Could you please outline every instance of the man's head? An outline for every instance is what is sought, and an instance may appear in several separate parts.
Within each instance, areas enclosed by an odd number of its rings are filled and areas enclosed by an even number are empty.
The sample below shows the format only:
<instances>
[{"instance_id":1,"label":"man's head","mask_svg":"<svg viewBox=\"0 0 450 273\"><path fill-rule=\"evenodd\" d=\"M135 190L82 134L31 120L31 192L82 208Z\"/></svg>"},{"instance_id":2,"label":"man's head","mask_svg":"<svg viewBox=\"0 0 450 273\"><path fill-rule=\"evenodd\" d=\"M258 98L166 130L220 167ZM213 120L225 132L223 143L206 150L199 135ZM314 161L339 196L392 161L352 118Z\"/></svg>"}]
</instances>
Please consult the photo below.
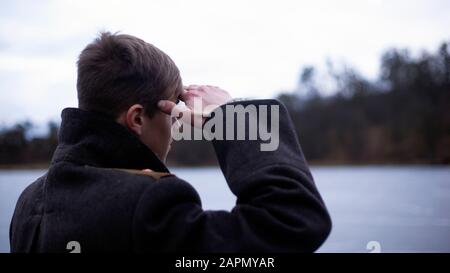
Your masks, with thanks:
<instances>
[{"instance_id":1,"label":"man's head","mask_svg":"<svg viewBox=\"0 0 450 273\"><path fill-rule=\"evenodd\" d=\"M158 110L157 104L159 100L168 100L177 101L178 97L182 91L182 83L179 70L169 56L154 46L134 36L120 34L103 33L81 52L78 62L78 74L77 85L79 108L85 110L106 114L136 134L142 142L152 150L164 162L170 146L172 120L170 116Z\"/></svg>"}]
</instances>

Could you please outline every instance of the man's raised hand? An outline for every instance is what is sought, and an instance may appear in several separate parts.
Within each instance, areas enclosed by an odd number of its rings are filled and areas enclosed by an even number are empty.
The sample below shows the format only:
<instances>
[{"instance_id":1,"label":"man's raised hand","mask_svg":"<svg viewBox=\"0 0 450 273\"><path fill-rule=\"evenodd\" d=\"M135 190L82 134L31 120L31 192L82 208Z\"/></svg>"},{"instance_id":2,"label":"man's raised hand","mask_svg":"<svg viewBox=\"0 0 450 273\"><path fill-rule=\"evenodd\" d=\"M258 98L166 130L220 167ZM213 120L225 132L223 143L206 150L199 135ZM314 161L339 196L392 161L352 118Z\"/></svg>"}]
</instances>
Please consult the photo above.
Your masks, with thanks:
<instances>
[{"instance_id":1,"label":"man's raised hand","mask_svg":"<svg viewBox=\"0 0 450 273\"><path fill-rule=\"evenodd\" d=\"M179 96L180 100L184 102L185 106L176 104L172 101L168 100L162 100L158 102L158 106L161 111L176 118L180 118L184 122L196 127L201 127L206 117L216 108L232 100L232 98L228 92L215 86L205 85L191 85L184 88L183 93Z\"/></svg>"}]
</instances>

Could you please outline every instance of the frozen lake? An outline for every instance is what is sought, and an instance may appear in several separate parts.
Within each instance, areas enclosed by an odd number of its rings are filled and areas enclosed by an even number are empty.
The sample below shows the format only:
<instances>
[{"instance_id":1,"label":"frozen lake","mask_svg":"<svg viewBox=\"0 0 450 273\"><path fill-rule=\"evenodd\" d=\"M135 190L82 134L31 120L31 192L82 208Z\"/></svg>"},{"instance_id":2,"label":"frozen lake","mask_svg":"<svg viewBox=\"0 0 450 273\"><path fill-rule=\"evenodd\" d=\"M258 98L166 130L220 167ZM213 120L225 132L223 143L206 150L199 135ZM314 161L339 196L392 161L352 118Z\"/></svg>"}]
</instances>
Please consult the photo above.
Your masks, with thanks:
<instances>
[{"instance_id":1,"label":"frozen lake","mask_svg":"<svg viewBox=\"0 0 450 273\"><path fill-rule=\"evenodd\" d=\"M318 252L369 252L366 247L369 241L378 241L382 252L450 252L450 167L412 166L375 166L365 167L343 166L341 167L313 167L312 172L318 187L327 205L333 220L333 229L331 235ZM221 209L230 210L234 205L235 199L218 168L172 168L171 171L192 184L198 191L202 199L204 209ZM0 171L0 252L9 252L9 225L17 198L26 186L44 173L44 170L29 170L11 171Z\"/></svg>"}]
</instances>

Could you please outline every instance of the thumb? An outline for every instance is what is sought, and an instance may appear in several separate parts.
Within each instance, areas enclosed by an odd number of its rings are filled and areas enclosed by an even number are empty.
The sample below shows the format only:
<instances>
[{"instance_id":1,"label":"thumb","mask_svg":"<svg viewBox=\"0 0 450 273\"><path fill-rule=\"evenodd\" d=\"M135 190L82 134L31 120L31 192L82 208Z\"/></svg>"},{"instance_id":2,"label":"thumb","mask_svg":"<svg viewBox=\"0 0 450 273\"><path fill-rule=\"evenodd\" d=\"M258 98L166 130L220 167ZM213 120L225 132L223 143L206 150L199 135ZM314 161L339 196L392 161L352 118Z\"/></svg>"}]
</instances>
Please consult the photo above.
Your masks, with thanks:
<instances>
[{"instance_id":1,"label":"thumb","mask_svg":"<svg viewBox=\"0 0 450 273\"><path fill-rule=\"evenodd\" d=\"M171 115L171 113L173 109L176 105L175 103L169 100L160 100L157 105L160 110L166 114Z\"/></svg>"}]
</instances>

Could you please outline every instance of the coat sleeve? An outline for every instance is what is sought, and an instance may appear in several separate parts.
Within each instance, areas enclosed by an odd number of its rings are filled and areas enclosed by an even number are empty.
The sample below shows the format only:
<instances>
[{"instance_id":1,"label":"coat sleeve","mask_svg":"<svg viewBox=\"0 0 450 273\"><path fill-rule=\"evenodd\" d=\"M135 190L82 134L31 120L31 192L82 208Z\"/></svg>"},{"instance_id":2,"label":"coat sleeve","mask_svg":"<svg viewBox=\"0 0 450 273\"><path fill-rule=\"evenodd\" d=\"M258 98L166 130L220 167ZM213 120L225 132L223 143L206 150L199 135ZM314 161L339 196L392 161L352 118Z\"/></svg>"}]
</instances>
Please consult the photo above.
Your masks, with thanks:
<instances>
[{"instance_id":1,"label":"coat sleeve","mask_svg":"<svg viewBox=\"0 0 450 273\"><path fill-rule=\"evenodd\" d=\"M226 107L255 105L258 110L246 117L256 122L259 117L259 106L264 105L270 109L274 106L279 109L279 145L274 151L261 151L261 140L212 140L223 173L231 190L237 197L236 206L230 211L206 211L202 209L200 199L194 188L186 182L176 177L165 177L150 186L142 195L135 211L133 226L133 241L137 252L167 251L196 252L313 252L325 241L331 229L331 220L319 193L316 188L304 158L289 116L284 106L275 100L259 100L229 103L215 110L226 110ZM223 114L224 123L231 118ZM269 112L269 119L277 112ZM232 127L225 126L227 131Z\"/></svg>"}]
</instances>

